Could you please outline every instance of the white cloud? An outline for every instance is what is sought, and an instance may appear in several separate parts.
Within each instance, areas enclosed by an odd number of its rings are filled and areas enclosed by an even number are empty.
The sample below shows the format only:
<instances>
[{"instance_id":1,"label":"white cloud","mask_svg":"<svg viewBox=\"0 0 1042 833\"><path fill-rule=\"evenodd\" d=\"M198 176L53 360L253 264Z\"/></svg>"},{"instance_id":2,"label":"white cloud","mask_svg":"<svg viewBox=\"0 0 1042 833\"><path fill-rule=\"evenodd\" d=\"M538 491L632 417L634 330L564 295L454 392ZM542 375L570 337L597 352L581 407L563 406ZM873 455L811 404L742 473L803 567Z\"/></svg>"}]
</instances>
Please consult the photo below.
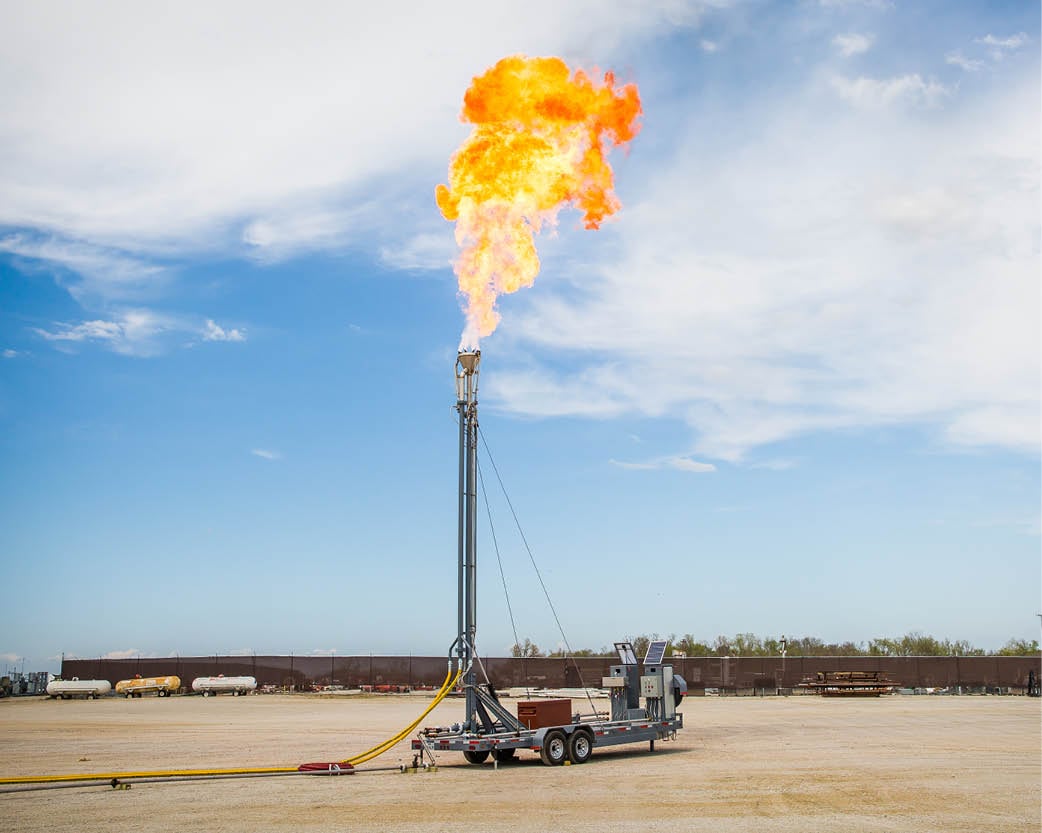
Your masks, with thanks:
<instances>
[{"instance_id":1,"label":"white cloud","mask_svg":"<svg viewBox=\"0 0 1042 833\"><path fill-rule=\"evenodd\" d=\"M242 342L246 340L245 332L238 329L234 329L226 330L218 325L211 319L206 319L205 326L202 335L203 341L215 341Z\"/></svg>"},{"instance_id":2,"label":"white cloud","mask_svg":"<svg viewBox=\"0 0 1042 833\"><path fill-rule=\"evenodd\" d=\"M855 33L849 34L840 34L835 36L832 41L833 44L843 57L849 57L867 52L871 47L874 41L874 37L870 35Z\"/></svg>"},{"instance_id":3,"label":"white cloud","mask_svg":"<svg viewBox=\"0 0 1042 833\"><path fill-rule=\"evenodd\" d=\"M843 99L859 107L878 109L900 104L916 106L936 107L953 95L952 89L936 81L924 81L918 73L886 79L877 79L865 77L851 78L836 76L831 81L833 87Z\"/></svg>"},{"instance_id":4,"label":"white cloud","mask_svg":"<svg viewBox=\"0 0 1042 833\"><path fill-rule=\"evenodd\" d=\"M1006 50L1013 51L1027 44L1031 40L1026 33L1021 32L1012 36L1004 38L999 38L989 33L985 37L975 39L975 42L1002 50Z\"/></svg>"},{"instance_id":5,"label":"white cloud","mask_svg":"<svg viewBox=\"0 0 1042 833\"><path fill-rule=\"evenodd\" d=\"M148 357L165 353L179 342L183 346L191 346L192 341L184 342L185 337L214 341L240 342L245 340L244 332L237 329L226 331L209 319L201 326L186 317L165 314L142 308L115 311L108 319L95 319L76 323L56 322L50 329L31 328L37 335L59 346L93 342L102 343L115 352L129 356Z\"/></svg>"},{"instance_id":6,"label":"white cloud","mask_svg":"<svg viewBox=\"0 0 1042 833\"><path fill-rule=\"evenodd\" d=\"M0 225L50 231L58 238L129 253L204 251L238 245L259 249L277 247L338 248L365 238L366 228L353 222L361 195L377 193L383 217L390 206L383 184L392 177L428 183L445 170L445 161L464 133L457 119L462 94L476 70L523 46L531 54L594 54L607 65L634 43L664 30L696 25L707 10L727 3L702 0L622 3L606 15L597 0L534 0L502 26L502 8L475 0L368 7L318 0L302 15L277 2L230 2L204 8L187 3L172 13L159 2L61 7L30 3L2 14L3 41L0 56Z\"/></svg>"},{"instance_id":7,"label":"white cloud","mask_svg":"<svg viewBox=\"0 0 1042 833\"><path fill-rule=\"evenodd\" d=\"M306 656L335 656L337 653L337 649L333 648L327 649L314 649L307 653Z\"/></svg>"},{"instance_id":8,"label":"white cloud","mask_svg":"<svg viewBox=\"0 0 1042 833\"><path fill-rule=\"evenodd\" d=\"M13 233L0 238L0 250L21 259L44 262L74 274L64 282L75 297L82 299L97 297L109 300L121 300L144 297L162 287L170 276L164 268L113 248L57 238L53 236L41 236L24 233Z\"/></svg>"},{"instance_id":9,"label":"white cloud","mask_svg":"<svg viewBox=\"0 0 1042 833\"><path fill-rule=\"evenodd\" d=\"M77 324L57 323L54 330L33 327L34 332L48 341L62 343L101 342L117 353L141 357L155 355L161 351L160 339L171 327L171 321L165 317L143 309L126 310L119 314L117 320L89 320Z\"/></svg>"},{"instance_id":10,"label":"white cloud","mask_svg":"<svg viewBox=\"0 0 1042 833\"><path fill-rule=\"evenodd\" d=\"M696 473L706 473L716 471L716 466L712 464L698 461L686 456L670 456L649 461L641 462L625 462L612 459L611 463L620 468L632 470L651 470L670 469Z\"/></svg>"},{"instance_id":11,"label":"white cloud","mask_svg":"<svg viewBox=\"0 0 1042 833\"><path fill-rule=\"evenodd\" d=\"M13 359L19 355L18 351L8 348L3 351L2 356L6 359Z\"/></svg>"},{"instance_id":12,"label":"white cloud","mask_svg":"<svg viewBox=\"0 0 1042 833\"><path fill-rule=\"evenodd\" d=\"M17 662L21 660L23 656L10 652L5 653L0 653L0 661L11 663Z\"/></svg>"},{"instance_id":13,"label":"white cloud","mask_svg":"<svg viewBox=\"0 0 1042 833\"><path fill-rule=\"evenodd\" d=\"M135 648L110 651L101 655L100 659L114 659L114 660L135 658L136 657L149 657L153 655L149 654L142 654L140 649Z\"/></svg>"},{"instance_id":14,"label":"white cloud","mask_svg":"<svg viewBox=\"0 0 1042 833\"><path fill-rule=\"evenodd\" d=\"M281 454L275 451L259 448L251 450L251 454L266 460L273 461L281 459Z\"/></svg>"},{"instance_id":15,"label":"white cloud","mask_svg":"<svg viewBox=\"0 0 1042 833\"><path fill-rule=\"evenodd\" d=\"M495 349L519 358L486 382L487 401L504 410L532 416L574 415L591 417L683 415L692 431L692 453L703 459L746 460L754 449L813 432L859 430L867 426L916 425L931 427L938 442L959 446L993 446L1038 454L1040 353L1038 81L1030 73L990 95L955 100L944 110L823 108L819 88L805 89L764 105L748 120L754 127L721 157L698 130L713 114L697 113L672 162L643 169L644 187L611 228L612 261L520 297L512 298Z\"/></svg>"},{"instance_id":16,"label":"white cloud","mask_svg":"<svg viewBox=\"0 0 1042 833\"><path fill-rule=\"evenodd\" d=\"M383 263L393 268L405 270L440 270L452 263L458 252L451 227L445 223L442 233L428 232L417 235L396 246L383 246L380 251L380 258Z\"/></svg>"},{"instance_id":17,"label":"white cloud","mask_svg":"<svg viewBox=\"0 0 1042 833\"><path fill-rule=\"evenodd\" d=\"M964 57L960 51L954 51L946 54L946 63L959 67L965 71L970 72L977 72L985 67L985 63L980 60L971 59Z\"/></svg>"},{"instance_id":18,"label":"white cloud","mask_svg":"<svg viewBox=\"0 0 1042 833\"><path fill-rule=\"evenodd\" d=\"M700 46L702 50L710 54L718 52L720 48L718 43L707 39L702 39L700 42Z\"/></svg>"}]
</instances>

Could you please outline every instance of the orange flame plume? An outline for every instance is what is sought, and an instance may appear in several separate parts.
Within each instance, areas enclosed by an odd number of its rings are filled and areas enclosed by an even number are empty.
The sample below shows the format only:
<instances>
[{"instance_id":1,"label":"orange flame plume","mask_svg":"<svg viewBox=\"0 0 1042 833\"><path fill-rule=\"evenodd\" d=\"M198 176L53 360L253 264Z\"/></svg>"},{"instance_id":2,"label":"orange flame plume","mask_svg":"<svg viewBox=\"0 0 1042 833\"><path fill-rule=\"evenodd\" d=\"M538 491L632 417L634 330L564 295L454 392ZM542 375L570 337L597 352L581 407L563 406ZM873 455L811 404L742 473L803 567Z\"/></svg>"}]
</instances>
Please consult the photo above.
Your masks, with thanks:
<instances>
[{"instance_id":1,"label":"orange flame plume","mask_svg":"<svg viewBox=\"0 0 1042 833\"><path fill-rule=\"evenodd\" d=\"M571 203L584 212L584 227L594 229L621 206L613 190L613 172L606 159L607 149L627 143L638 133L641 104L635 83L617 87L613 73L605 73L603 83L594 82L582 69L573 73L561 58L506 57L474 81L466 93L461 120L474 124L472 133L451 158L448 186L438 185L434 196L445 219L456 222L455 238L462 251L455 267L467 320L460 349L475 349L479 339L494 332L500 317L495 308L497 295L532 285L540 267L533 236L546 224L555 225L559 209Z\"/></svg>"}]
</instances>

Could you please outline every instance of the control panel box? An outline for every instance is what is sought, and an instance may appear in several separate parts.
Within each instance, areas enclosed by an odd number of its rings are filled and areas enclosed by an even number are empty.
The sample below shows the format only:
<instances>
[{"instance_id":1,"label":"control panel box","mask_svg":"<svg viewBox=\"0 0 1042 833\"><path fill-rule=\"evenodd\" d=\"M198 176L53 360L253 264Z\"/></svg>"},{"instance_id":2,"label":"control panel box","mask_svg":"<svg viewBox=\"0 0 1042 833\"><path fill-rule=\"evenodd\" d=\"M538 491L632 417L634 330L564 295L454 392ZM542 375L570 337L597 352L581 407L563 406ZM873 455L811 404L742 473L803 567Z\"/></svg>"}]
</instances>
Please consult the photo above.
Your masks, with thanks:
<instances>
[{"instance_id":1,"label":"control panel box","mask_svg":"<svg viewBox=\"0 0 1042 833\"><path fill-rule=\"evenodd\" d=\"M662 676L658 675L652 676L643 676L640 678L641 688L641 695L646 698L650 697L655 698L659 698L663 697L663 681Z\"/></svg>"}]
</instances>

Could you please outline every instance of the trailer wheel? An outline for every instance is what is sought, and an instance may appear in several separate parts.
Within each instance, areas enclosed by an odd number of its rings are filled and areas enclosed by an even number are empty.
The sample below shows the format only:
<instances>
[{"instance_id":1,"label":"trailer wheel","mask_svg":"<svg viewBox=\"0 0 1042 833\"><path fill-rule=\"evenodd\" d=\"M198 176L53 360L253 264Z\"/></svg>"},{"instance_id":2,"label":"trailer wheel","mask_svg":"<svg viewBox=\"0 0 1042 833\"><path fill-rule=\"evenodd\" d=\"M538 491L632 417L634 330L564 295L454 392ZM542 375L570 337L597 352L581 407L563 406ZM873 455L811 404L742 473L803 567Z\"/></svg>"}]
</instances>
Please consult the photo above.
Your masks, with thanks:
<instances>
[{"instance_id":1,"label":"trailer wheel","mask_svg":"<svg viewBox=\"0 0 1042 833\"><path fill-rule=\"evenodd\" d=\"M494 760L500 763L511 761L515 758L516 748L507 748L505 749L494 749L491 754Z\"/></svg>"},{"instance_id":2,"label":"trailer wheel","mask_svg":"<svg viewBox=\"0 0 1042 833\"><path fill-rule=\"evenodd\" d=\"M160 690L157 690L157 696L162 698L166 696L166 691L162 689L158 689Z\"/></svg>"},{"instance_id":3,"label":"trailer wheel","mask_svg":"<svg viewBox=\"0 0 1042 833\"><path fill-rule=\"evenodd\" d=\"M466 750L463 754L467 761L472 764L482 764L489 756L489 750Z\"/></svg>"},{"instance_id":4,"label":"trailer wheel","mask_svg":"<svg viewBox=\"0 0 1042 833\"><path fill-rule=\"evenodd\" d=\"M575 764L581 764L587 762L592 755L594 742L592 736L585 730L581 729L574 732L569 739L568 748L569 759Z\"/></svg>"},{"instance_id":5,"label":"trailer wheel","mask_svg":"<svg viewBox=\"0 0 1042 833\"><path fill-rule=\"evenodd\" d=\"M96 695L93 691L88 694L88 700L92 700L96 699Z\"/></svg>"},{"instance_id":6,"label":"trailer wheel","mask_svg":"<svg viewBox=\"0 0 1042 833\"><path fill-rule=\"evenodd\" d=\"M565 735L562 731L554 729L546 734L540 751L540 756L543 763L549 766L555 766L563 764L568 755L568 744Z\"/></svg>"},{"instance_id":7,"label":"trailer wheel","mask_svg":"<svg viewBox=\"0 0 1042 833\"><path fill-rule=\"evenodd\" d=\"M59 693L54 697L58 700L62 700L64 699L64 695L61 693Z\"/></svg>"}]
</instances>

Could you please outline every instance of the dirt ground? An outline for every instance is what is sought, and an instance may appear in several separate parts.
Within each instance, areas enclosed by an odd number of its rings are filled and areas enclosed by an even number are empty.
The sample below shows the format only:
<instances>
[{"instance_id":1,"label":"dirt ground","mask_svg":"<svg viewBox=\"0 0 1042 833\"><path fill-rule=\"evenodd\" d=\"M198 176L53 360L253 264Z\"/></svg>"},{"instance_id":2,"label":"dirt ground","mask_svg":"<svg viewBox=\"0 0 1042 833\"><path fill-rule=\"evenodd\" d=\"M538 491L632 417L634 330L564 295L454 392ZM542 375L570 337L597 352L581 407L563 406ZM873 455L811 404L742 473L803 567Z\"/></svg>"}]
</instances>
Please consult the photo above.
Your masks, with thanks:
<instances>
[{"instance_id":1,"label":"dirt ground","mask_svg":"<svg viewBox=\"0 0 1042 833\"><path fill-rule=\"evenodd\" d=\"M0 823L6 831L84 831L88 830L321 831L616 831L930 831L1040 831L1042 700L1019 697L894 696L867 700L838 700L804 696L781 698L687 698L681 707L686 726L675 741L600 749L585 766L543 767L535 753L521 753L515 764L470 766L459 753L439 755L438 771L403 775L396 768L413 757L407 741L347 777L296 776L166 783L137 783L128 791L95 786L0 794ZM54 701L35 697L0 700L0 776L298 764L347 758L394 734L421 712L427 701L421 696L338 697L259 695L247 697L191 697ZM463 716L460 700L442 703L424 724L447 725Z\"/></svg>"}]
</instances>

